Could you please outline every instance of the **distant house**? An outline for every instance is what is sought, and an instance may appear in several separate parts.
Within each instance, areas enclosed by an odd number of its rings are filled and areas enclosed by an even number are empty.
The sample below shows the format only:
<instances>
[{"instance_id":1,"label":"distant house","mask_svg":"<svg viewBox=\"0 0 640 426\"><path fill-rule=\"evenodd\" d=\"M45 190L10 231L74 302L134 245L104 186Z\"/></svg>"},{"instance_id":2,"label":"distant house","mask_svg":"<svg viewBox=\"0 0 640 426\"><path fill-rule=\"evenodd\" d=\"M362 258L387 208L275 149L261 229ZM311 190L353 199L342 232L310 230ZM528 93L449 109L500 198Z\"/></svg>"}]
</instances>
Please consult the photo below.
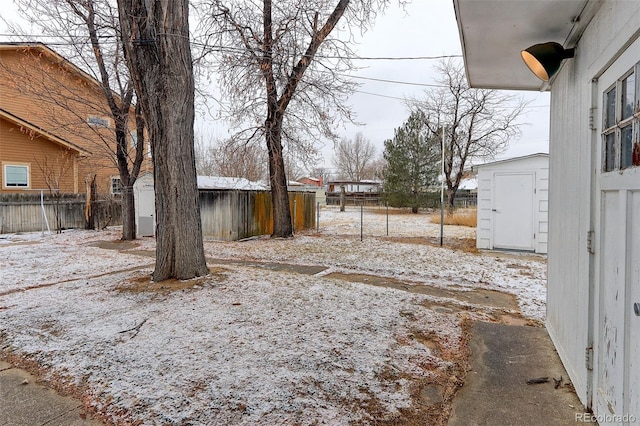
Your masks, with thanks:
<instances>
[{"instance_id":1,"label":"distant house","mask_svg":"<svg viewBox=\"0 0 640 426\"><path fill-rule=\"evenodd\" d=\"M345 192L350 193L377 193L381 192L382 186L381 182L368 180L356 181L343 180L341 181L332 181L328 182L327 187L328 192L341 192L341 188L344 187Z\"/></svg>"},{"instance_id":2,"label":"distant house","mask_svg":"<svg viewBox=\"0 0 640 426\"><path fill-rule=\"evenodd\" d=\"M511 249L547 253L548 233L548 190L549 158L548 154L541 153L520 157L507 159L474 166L473 168L477 175L478 192L477 211L477 247L483 249Z\"/></svg>"},{"instance_id":3,"label":"distant house","mask_svg":"<svg viewBox=\"0 0 640 426\"><path fill-rule=\"evenodd\" d=\"M317 178L309 177L304 177L297 180L297 181L305 185L310 186L316 186L322 188L323 184L323 178L321 177Z\"/></svg>"},{"instance_id":4,"label":"distant house","mask_svg":"<svg viewBox=\"0 0 640 426\"><path fill-rule=\"evenodd\" d=\"M564 0L503 2L491 0L453 0L468 80L472 87L515 90L550 91L551 112L549 149L549 229L546 327L579 397L600 424L630 425L640 421L640 1L602 0ZM522 61L521 51L529 49L537 54L550 54L536 70L546 81L538 80Z\"/></svg>"},{"instance_id":5,"label":"distant house","mask_svg":"<svg viewBox=\"0 0 640 426\"><path fill-rule=\"evenodd\" d=\"M345 204L362 205L377 205L380 203L382 188L382 183L377 181L369 180L356 181L346 180L327 181L327 205L339 205L341 195L344 189Z\"/></svg>"},{"instance_id":6,"label":"distant house","mask_svg":"<svg viewBox=\"0 0 640 426\"><path fill-rule=\"evenodd\" d=\"M33 190L48 189L48 184L61 193L85 193L85 181L95 175L98 194L116 195L121 192L119 173L115 165L115 138L112 119L98 81L42 43L0 43L0 168L0 193L27 193ZM136 145L134 111L132 107L130 123L130 149ZM143 169L150 167L150 154L143 165Z\"/></svg>"}]
</instances>

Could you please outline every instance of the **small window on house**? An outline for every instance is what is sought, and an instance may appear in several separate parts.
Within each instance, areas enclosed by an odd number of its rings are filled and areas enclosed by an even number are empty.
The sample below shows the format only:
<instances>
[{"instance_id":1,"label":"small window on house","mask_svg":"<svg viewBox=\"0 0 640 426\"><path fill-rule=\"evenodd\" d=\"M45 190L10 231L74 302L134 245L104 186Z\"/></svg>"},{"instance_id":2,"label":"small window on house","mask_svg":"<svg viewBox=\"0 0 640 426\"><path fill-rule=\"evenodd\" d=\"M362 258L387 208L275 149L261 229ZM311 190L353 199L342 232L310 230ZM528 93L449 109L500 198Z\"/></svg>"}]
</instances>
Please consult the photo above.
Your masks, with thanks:
<instances>
[{"instance_id":1,"label":"small window on house","mask_svg":"<svg viewBox=\"0 0 640 426\"><path fill-rule=\"evenodd\" d=\"M640 63L637 64L619 79L615 86L604 93L603 100L604 107L603 116L602 147L602 170L606 172L640 166L640 83L637 77L640 73Z\"/></svg>"},{"instance_id":2,"label":"small window on house","mask_svg":"<svg viewBox=\"0 0 640 426\"><path fill-rule=\"evenodd\" d=\"M92 126L99 127L103 127L107 128L110 127L110 121L107 117L93 116L89 116L87 119L87 123Z\"/></svg>"},{"instance_id":3,"label":"small window on house","mask_svg":"<svg viewBox=\"0 0 640 426\"><path fill-rule=\"evenodd\" d=\"M4 164L4 188L29 188L29 165L18 165Z\"/></svg>"},{"instance_id":4,"label":"small window on house","mask_svg":"<svg viewBox=\"0 0 640 426\"><path fill-rule=\"evenodd\" d=\"M118 195L122 194L122 188L121 181L119 177L111 177L111 193L114 195Z\"/></svg>"}]
</instances>

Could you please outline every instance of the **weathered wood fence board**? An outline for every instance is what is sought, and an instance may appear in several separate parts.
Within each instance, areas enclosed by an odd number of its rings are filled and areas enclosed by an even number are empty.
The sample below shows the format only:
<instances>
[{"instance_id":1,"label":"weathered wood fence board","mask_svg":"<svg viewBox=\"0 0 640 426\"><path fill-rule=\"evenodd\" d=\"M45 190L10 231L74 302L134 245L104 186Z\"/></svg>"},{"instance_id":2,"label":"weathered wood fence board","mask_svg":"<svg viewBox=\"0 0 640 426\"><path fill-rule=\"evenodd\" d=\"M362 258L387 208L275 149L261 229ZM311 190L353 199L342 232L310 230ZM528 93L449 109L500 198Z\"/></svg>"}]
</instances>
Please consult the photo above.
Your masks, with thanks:
<instances>
[{"instance_id":1,"label":"weathered wood fence board","mask_svg":"<svg viewBox=\"0 0 640 426\"><path fill-rule=\"evenodd\" d=\"M55 201L46 195L41 206L40 195L18 195L0 195L0 234L5 233L28 232L46 230L47 226L43 218L43 206L50 229L55 231ZM85 205L84 196L65 196L59 202L59 210L62 229L85 228ZM96 227L101 227L107 225L122 225L121 206L119 200L99 200L94 205L94 212L96 216Z\"/></svg>"},{"instance_id":2,"label":"weathered wood fence board","mask_svg":"<svg viewBox=\"0 0 640 426\"><path fill-rule=\"evenodd\" d=\"M201 217L204 236L227 241L237 240L260 235L267 235L273 233L273 223L271 199L271 193L267 191L213 190L200 190ZM314 192L289 192L291 216L294 223L294 230L306 229L315 227L315 217L316 209Z\"/></svg>"},{"instance_id":3,"label":"weathered wood fence board","mask_svg":"<svg viewBox=\"0 0 640 426\"><path fill-rule=\"evenodd\" d=\"M273 233L273 219L271 209L271 195L270 191L200 190L202 228L204 236L227 241L236 240L261 235L267 235ZM0 196L0 233L31 232L46 229L43 219L39 194L26 196ZM290 208L295 230L315 228L316 213L315 192L289 192ZM63 197L60 203L60 216L63 229L85 228L85 204L83 196ZM121 205L118 199L98 201L96 207L97 227L122 224ZM51 230L55 228L54 200L45 197L44 208Z\"/></svg>"}]
</instances>

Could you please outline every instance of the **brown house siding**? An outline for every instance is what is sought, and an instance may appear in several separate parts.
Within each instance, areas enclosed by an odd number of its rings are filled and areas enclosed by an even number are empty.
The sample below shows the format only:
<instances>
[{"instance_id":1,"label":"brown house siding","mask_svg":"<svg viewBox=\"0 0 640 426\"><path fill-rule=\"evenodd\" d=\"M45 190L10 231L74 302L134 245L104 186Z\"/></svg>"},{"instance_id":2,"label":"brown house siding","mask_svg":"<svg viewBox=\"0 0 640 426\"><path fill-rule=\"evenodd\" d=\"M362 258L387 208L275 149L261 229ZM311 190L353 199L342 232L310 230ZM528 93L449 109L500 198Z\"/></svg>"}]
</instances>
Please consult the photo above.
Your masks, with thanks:
<instances>
[{"instance_id":1,"label":"brown house siding","mask_svg":"<svg viewBox=\"0 0 640 426\"><path fill-rule=\"evenodd\" d=\"M28 190L48 189L42 169L50 166L54 171L62 170L60 182L60 191L67 193L78 193L77 178L78 170L77 153L72 153L72 157L64 167L56 167L55 160L60 159L68 150L42 137L36 137L32 138L17 126L0 118L0 161L2 165L0 192L21 192ZM25 165L29 166L29 188L7 188L5 180L5 164Z\"/></svg>"},{"instance_id":2,"label":"brown house siding","mask_svg":"<svg viewBox=\"0 0 640 426\"><path fill-rule=\"evenodd\" d=\"M95 80L72 66L52 51L41 45L30 46L0 45L0 108L33 126L31 132L15 122L0 119L0 162L30 163L30 189L46 189L45 180L36 161L55 158L62 151L72 150L76 155L72 172L65 176L60 191L76 193L85 193L85 180L92 174L97 174L98 193L104 195L111 194L111 177L118 177L119 173L114 161L115 137L113 121L107 108L103 93ZM92 125L88 124L89 117L107 120L108 126ZM129 129L135 134L135 116L132 108L129 120ZM3 180L0 192L21 192L23 188L6 188ZM146 156L141 170L150 170L150 158ZM33 132L33 128L41 129L43 133ZM134 148L130 142L129 147L133 155ZM59 141L69 142L66 146ZM47 134L54 135L48 139Z\"/></svg>"}]
</instances>

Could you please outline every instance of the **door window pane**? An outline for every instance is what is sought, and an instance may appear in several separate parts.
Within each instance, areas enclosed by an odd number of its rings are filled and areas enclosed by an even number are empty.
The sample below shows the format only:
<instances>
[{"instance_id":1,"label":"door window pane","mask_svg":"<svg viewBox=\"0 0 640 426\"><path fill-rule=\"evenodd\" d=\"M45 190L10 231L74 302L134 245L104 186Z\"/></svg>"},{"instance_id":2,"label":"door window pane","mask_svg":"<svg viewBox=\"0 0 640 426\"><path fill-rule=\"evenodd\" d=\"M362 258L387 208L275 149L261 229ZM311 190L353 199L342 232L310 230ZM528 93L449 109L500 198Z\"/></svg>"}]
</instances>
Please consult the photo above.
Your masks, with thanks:
<instances>
[{"instance_id":1,"label":"door window pane","mask_svg":"<svg viewBox=\"0 0 640 426\"><path fill-rule=\"evenodd\" d=\"M616 122L615 117L615 107L616 89L614 88L605 94L605 128L609 128L615 125Z\"/></svg>"},{"instance_id":2,"label":"door window pane","mask_svg":"<svg viewBox=\"0 0 640 426\"><path fill-rule=\"evenodd\" d=\"M633 115L633 109L635 101L635 74L632 73L622 81L622 95L621 99L622 105L622 120L629 118Z\"/></svg>"},{"instance_id":3,"label":"door window pane","mask_svg":"<svg viewBox=\"0 0 640 426\"><path fill-rule=\"evenodd\" d=\"M632 162L633 166L640 166L640 121L636 121L635 126L635 135L633 144L632 149Z\"/></svg>"},{"instance_id":4,"label":"door window pane","mask_svg":"<svg viewBox=\"0 0 640 426\"><path fill-rule=\"evenodd\" d=\"M632 125L629 125L621 129L621 148L620 167L621 169L629 167L633 165L632 154Z\"/></svg>"},{"instance_id":5,"label":"door window pane","mask_svg":"<svg viewBox=\"0 0 640 426\"><path fill-rule=\"evenodd\" d=\"M604 136L605 142L604 144L605 148L604 157L603 161L604 165L603 169L605 172L614 170L615 166L615 131Z\"/></svg>"}]
</instances>

